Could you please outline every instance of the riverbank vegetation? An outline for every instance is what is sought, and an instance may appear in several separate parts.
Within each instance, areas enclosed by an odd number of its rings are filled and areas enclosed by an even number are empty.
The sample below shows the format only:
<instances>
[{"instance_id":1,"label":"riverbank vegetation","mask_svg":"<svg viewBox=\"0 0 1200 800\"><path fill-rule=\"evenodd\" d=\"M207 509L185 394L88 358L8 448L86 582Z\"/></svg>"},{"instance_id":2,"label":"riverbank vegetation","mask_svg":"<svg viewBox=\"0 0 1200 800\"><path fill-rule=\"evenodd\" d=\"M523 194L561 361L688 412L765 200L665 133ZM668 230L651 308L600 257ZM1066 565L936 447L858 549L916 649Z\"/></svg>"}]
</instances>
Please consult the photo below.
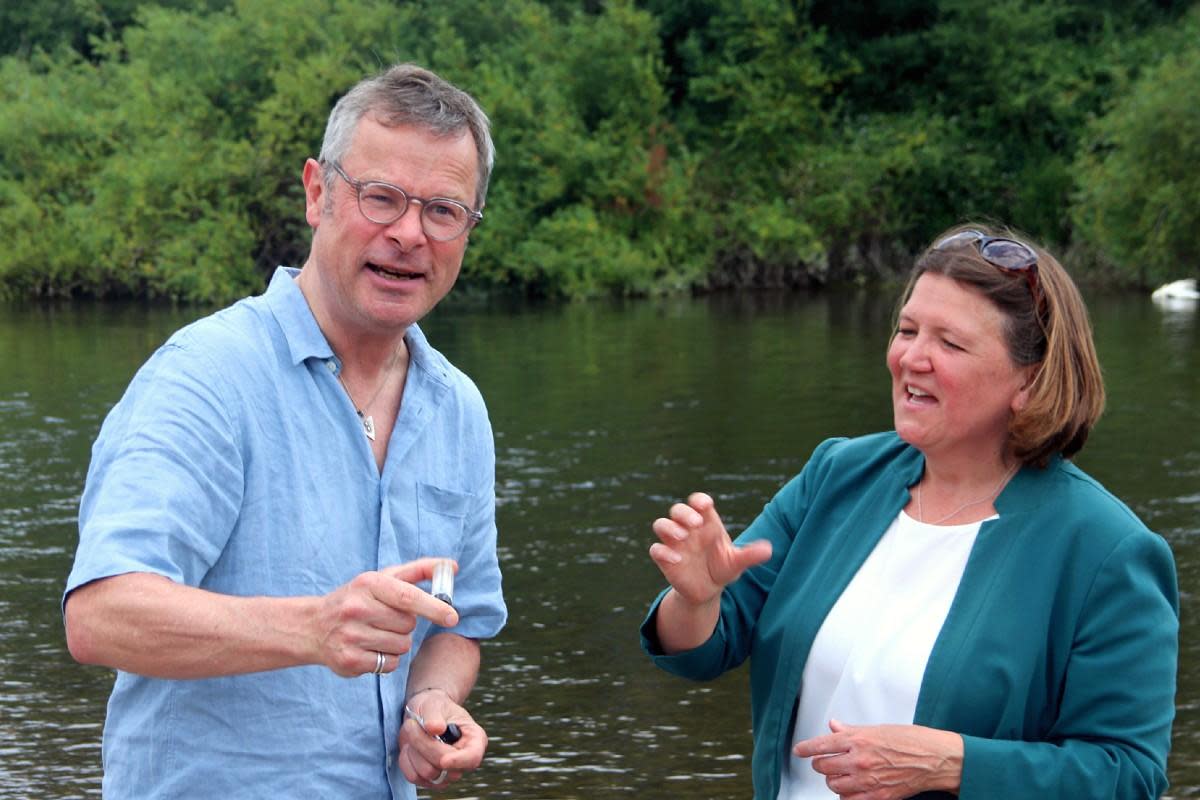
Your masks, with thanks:
<instances>
[{"instance_id":1,"label":"riverbank vegetation","mask_svg":"<svg viewBox=\"0 0 1200 800\"><path fill-rule=\"evenodd\" d=\"M1166 0L809 0L594 0L387 2L380 0L161 0L31 0L0 11L0 288L15 296L130 295L218 303L260 290L275 264L299 265L308 249L299 169L318 148L331 102L360 77L401 59L425 64L476 95L493 120L498 157L483 223L472 235L462 278L473 285L568 297L886 279L936 232L967 217L1003 221L1067 254L1083 275L1140 287L1200 271L1200 3Z\"/></svg>"}]
</instances>

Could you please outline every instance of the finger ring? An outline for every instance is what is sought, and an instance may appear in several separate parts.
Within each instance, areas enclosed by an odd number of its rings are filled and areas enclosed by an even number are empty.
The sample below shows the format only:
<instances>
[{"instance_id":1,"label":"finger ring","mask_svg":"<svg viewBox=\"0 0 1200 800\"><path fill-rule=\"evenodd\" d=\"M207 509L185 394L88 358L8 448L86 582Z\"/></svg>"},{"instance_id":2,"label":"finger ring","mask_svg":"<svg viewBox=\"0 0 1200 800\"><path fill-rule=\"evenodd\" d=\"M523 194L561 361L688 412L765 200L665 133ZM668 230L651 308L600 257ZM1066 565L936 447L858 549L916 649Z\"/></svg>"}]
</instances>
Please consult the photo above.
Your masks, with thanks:
<instances>
[{"instance_id":1,"label":"finger ring","mask_svg":"<svg viewBox=\"0 0 1200 800\"><path fill-rule=\"evenodd\" d=\"M445 781L448 774L448 770L442 770L436 779L430 781L431 785L439 785Z\"/></svg>"},{"instance_id":2,"label":"finger ring","mask_svg":"<svg viewBox=\"0 0 1200 800\"><path fill-rule=\"evenodd\" d=\"M375 668L373 672L377 675L382 674L384 669L386 656L381 651L377 651L377 659Z\"/></svg>"}]
</instances>

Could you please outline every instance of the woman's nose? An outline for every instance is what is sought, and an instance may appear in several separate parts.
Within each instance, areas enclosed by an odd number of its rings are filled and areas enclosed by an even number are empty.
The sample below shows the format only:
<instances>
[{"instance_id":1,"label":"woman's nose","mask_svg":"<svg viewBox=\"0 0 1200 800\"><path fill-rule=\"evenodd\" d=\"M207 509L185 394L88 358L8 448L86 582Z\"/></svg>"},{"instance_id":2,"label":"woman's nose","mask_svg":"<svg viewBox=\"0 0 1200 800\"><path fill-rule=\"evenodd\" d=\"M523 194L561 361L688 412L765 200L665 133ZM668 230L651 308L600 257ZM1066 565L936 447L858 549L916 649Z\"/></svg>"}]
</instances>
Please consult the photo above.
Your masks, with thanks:
<instances>
[{"instance_id":1,"label":"woman's nose","mask_svg":"<svg viewBox=\"0 0 1200 800\"><path fill-rule=\"evenodd\" d=\"M918 335L908 342L898 361L901 366L905 368L919 371L929 368L928 345L924 337Z\"/></svg>"}]
</instances>

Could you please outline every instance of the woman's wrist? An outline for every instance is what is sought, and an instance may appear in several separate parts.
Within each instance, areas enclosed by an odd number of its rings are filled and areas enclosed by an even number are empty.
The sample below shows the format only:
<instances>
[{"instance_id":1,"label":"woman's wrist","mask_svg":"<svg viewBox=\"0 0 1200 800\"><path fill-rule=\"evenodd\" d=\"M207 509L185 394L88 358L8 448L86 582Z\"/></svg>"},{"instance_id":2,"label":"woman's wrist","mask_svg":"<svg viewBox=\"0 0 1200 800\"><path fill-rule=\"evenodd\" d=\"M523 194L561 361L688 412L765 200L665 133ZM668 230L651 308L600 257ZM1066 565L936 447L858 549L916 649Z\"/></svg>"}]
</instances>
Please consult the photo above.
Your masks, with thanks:
<instances>
[{"instance_id":1,"label":"woman's wrist","mask_svg":"<svg viewBox=\"0 0 1200 800\"><path fill-rule=\"evenodd\" d=\"M935 756L936 764L930 773L931 781L929 789L953 793L957 795L961 787L964 756L964 743L961 735L955 732L936 729L928 729L938 736Z\"/></svg>"},{"instance_id":2,"label":"woman's wrist","mask_svg":"<svg viewBox=\"0 0 1200 800\"><path fill-rule=\"evenodd\" d=\"M710 638L717 625L720 614L720 594L699 604L693 604L673 589L667 593L659 607L656 622L656 629L660 645L664 653L670 655L698 647Z\"/></svg>"}]
</instances>

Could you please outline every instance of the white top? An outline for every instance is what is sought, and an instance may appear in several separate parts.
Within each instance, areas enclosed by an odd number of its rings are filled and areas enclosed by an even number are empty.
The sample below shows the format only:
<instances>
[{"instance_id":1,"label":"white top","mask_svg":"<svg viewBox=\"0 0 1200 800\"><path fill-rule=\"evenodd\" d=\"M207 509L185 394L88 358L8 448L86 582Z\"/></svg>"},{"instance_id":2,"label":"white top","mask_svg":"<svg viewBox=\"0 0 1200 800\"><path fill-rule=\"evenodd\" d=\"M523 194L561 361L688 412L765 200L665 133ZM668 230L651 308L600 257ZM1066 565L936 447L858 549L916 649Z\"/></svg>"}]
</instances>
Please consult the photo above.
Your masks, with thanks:
<instances>
[{"instance_id":1,"label":"white top","mask_svg":"<svg viewBox=\"0 0 1200 800\"><path fill-rule=\"evenodd\" d=\"M982 522L943 527L919 522L901 511L828 614L815 639L803 673L803 686L791 743L829 733L830 718L852 725L911 724L926 664L956 592ZM811 759L792 756L784 761L779 800L837 800L825 783L825 777L811 768Z\"/></svg>"}]
</instances>

